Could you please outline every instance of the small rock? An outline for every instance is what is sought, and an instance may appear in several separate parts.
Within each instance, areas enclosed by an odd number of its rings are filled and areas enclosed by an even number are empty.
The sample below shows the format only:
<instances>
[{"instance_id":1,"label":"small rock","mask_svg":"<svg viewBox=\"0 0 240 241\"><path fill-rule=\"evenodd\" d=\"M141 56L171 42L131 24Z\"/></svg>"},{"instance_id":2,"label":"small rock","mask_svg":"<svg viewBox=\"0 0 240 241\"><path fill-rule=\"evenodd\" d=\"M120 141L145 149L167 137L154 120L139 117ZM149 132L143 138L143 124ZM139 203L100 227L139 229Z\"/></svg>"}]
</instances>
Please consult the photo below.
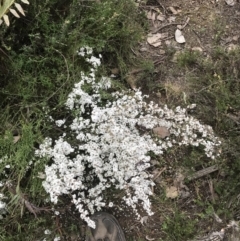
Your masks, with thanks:
<instances>
[{"instance_id":1,"label":"small rock","mask_svg":"<svg viewBox=\"0 0 240 241\"><path fill-rule=\"evenodd\" d=\"M161 126L159 127L153 128L153 133L159 137L163 139L164 138L169 136L170 134L170 133L167 127L163 127Z\"/></svg>"}]
</instances>

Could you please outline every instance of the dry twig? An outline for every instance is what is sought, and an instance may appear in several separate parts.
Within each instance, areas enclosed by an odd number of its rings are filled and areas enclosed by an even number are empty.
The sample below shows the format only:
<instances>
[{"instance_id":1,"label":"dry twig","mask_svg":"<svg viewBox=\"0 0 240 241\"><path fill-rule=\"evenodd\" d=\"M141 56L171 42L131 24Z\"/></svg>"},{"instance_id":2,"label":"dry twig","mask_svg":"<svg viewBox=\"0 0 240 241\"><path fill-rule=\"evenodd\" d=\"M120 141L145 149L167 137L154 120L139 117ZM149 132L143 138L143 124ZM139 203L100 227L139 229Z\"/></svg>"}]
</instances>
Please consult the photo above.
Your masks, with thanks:
<instances>
[{"instance_id":1,"label":"dry twig","mask_svg":"<svg viewBox=\"0 0 240 241\"><path fill-rule=\"evenodd\" d=\"M211 166L196 172L195 173L188 176L187 178L188 180L192 180L202 177L211 173L218 170L219 169L217 165L212 165L214 166Z\"/></svg>"}]
</instances>

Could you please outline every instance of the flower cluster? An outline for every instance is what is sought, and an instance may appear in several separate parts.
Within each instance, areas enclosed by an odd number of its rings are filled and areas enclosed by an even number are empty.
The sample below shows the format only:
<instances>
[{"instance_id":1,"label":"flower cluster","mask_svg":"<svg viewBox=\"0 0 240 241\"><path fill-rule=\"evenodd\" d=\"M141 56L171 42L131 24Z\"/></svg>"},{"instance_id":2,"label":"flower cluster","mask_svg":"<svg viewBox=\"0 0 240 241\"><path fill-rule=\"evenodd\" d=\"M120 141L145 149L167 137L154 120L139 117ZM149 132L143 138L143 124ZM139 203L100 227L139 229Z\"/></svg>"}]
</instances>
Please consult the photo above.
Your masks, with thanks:
<instances>
[{"instance_id":1,"label":"flower cluster","mask_svg":"<svg viewBox=\"0 0 240 241\"><path fill-rule=\"evenodd\" d=\"M72 200L81 216L92 228L96 225L88 216L105 206L114 206L114 199L108 205L104 193L112 188L125 191L124 202L134 210L138 216L137 207L141 203L148 215L152 215L149 197L152 193L153 182L151 174L147 171L150 166L150 152L160 155L174 145L184 145L203 146L205 152L208 157L214 158L216 146L220 145L220 141L215 137L212 128L202 124L197 120L187 114L186 109L178 107L173 111L166 106L161 107L151 102L147 104L144 99L145 98L140 91L132 92L118 92L112 93L113 100L102 105L100 90L109 88L111 84L111 79L104 77L97 81L96 75L97 69L101 62L101 57L89 57L92 53L91 48L79 50L78 54L85 57L92 67L88 75L83 73L80 82L75 85L66 102L66 108L75 115L70 124L65 120L58 120L54 123L60 126L64 123L65 133L54 141L48 137L36 152L36 156L47 157L52 160L52 164L45 167L46 178L42 185L49 194L52 202L57 203L59 196L65 194L71 195ZM153 136L151 130L156 127L165 127L170 135L164 139ZM91 94L87 93L82 87L91 84ZM139 126L143 127L146 131L140 134Z\"/></svg>"},{"instance_id":2,"label":"flower cluster","mask_svg":"<svg viewBox=\"0 0 240 241\"><path fill-rule=\"evenodd\" d=\"M3 219L3 215L6 214L6 203L2 200L5 198L3 194L1 192L0 194L0 220Z\"/></svg>"}]
</instances>

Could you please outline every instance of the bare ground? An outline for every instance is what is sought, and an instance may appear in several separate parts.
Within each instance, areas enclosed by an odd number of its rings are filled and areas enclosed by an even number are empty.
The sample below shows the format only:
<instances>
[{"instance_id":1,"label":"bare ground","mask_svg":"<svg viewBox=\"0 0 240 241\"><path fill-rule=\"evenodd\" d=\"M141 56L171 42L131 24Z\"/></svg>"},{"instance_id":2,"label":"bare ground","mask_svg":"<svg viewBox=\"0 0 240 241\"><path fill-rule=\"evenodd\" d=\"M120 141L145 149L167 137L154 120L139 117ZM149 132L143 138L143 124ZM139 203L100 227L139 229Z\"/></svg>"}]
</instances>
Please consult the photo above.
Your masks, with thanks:
<instances>
[{"instance_id":1,"label":"bare ground","mask_svg":"<svg viewBox=\"0 0 240 241\"><path fill-rule=\"evenodd\" d=\"M146 4L140 3L139 8L147 13L150 27L149 33L153 36L161 32L162 37L153 44L159 45L157 48L148 43L148 35L134 52L136 56L151 60L154 64L154 70L150 78L136 74L135 81L131 80L128 84L132 87L136 86L141 88L143 92L150 95L150 99L160 104L166 104L173 106L191 101L194 90L189 84L186 76L189 74L184 68L177 68L176 61L178 54L184 51L197 52L204 58L211 58L212 50L219 47L223 48L227 51L234 49L240 42L240 3L235 1L233 6L228 5L224 0L201 0L195 1L167 0L148 1ZM221 215L221 221L216 214L217 210L213 210L212 207L216 207L227 208L227 204L222 203L221 195L215 191L216 184L222 181L224 177L220 170L215 170L211 174L202 176L194 180L186 181L186 169L181 166L181 159L186 153L178 153L178 151L173 154L171 159L168 154L168 159L162 160L153 168L152 173L159 174L156 181L155 194L152 200L155 214L151 217L144 217L141 222L136 221L130 211L115 213L124 229L128 240L186 240L192 239L197 236L202 236L210 234L215 231L219 231L227 226L229 219L225 214ZM175 186L182 193L175 198L166 198L166 187ZM179 25L184 36L186 41L185 43L177 43L174 34ZM202 166L194 166L192 173L205 168ZM180 174L183 176L183 181L176 184ZM209 162L207 166L212 166ZM187 172L192 171L188 168Z\"/></svg>"}]
</instances>

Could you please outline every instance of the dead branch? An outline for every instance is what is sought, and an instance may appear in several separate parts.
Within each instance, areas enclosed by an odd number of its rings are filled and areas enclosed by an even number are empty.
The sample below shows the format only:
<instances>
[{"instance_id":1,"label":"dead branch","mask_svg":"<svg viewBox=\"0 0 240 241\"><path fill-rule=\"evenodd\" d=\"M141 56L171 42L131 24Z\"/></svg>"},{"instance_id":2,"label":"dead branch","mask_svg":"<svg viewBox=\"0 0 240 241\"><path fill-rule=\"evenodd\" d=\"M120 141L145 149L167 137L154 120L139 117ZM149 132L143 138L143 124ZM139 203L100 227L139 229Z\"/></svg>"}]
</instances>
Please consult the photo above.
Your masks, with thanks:
<instances>
[{"instance_id":1,"label":"dead branch","mask_svg":"<svg viewBox=\"0 0 240 241\"><path fill-rule=\"evenodd\" d=\"M42 211L50 212L51 210L51 209L44 207L41 208L36 206L30 202L28 200L25 194L24 194L20 192L19 193L19 202L25 205L25 206L28 210L30 213L34 214L35 218L37 218L37 213L40 213ZM13 195L17 195L16 188L12 188L14 187L11 185L6 186L8 187L9 193L10 191Z\"/></svg>"},{"instance_id":2,"label":"dead branch","mask_svg":"<svg viewBox=\"0 0 240 241\"><path fill-rule=\"evenodd\" d=\"M188 180L192 180L202 177L218 170L219 169L217 165L212 165L214 166L211 166L196 172L192 174L187 177Z\"/></svg>"}]
</instances>

